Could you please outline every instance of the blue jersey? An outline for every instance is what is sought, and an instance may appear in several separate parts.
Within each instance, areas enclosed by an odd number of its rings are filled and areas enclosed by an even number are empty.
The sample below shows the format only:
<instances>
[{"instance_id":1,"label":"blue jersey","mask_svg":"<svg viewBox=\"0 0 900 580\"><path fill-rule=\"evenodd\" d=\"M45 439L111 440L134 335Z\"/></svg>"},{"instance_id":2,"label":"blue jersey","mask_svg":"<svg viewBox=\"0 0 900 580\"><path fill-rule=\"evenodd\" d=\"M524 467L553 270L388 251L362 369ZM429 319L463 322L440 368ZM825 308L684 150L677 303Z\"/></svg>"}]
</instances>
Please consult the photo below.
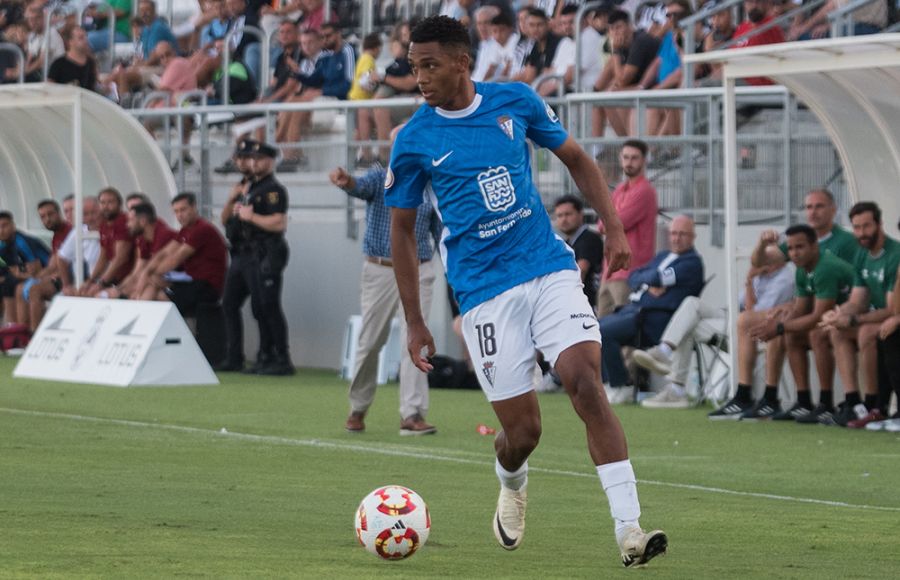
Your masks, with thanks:
<instances>
[{"instance_id":1,"label":"blue jersey","mask_svg":"<svg viewBox=\"0 0 900 580\"><path fill-rule=\"evenodd\" d=\"M51 253L45 244L40 240L17 230L13 243L9 244L0 240L0 254L7 267L18 266L24 266L33 262L38 261L42 267L46 267L49 262Z\"/></svg>"},{"instance_id":2,"label":"blue jersey","mask_svg":"<svg viewBox=\"0 0 900 580\"><path fill-rule=\"evenodd\" d=\"M443 223L440 248L448 279L464 312L524 282L556 271L577 269L573 252L555 233L532 179L528 139L540 146L556 150L568 137L554 112L532 89L521 83L501 84L475 83L476 96L471 106L459 111L445 111L424 104L397 136L385 185L386 205L403 208L416 208L422 201L426 186L430 183L435 207Z\"/></svg>"}]
</instances>

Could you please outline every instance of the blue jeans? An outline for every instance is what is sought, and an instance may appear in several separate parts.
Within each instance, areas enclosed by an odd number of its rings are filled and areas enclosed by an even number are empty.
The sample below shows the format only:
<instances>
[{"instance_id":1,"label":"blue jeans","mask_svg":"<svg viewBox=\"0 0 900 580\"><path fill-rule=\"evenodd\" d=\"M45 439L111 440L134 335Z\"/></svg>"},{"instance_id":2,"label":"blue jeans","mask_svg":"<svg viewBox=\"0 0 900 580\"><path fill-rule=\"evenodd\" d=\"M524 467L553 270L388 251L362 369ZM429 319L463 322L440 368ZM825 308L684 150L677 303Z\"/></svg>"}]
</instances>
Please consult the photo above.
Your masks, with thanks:
<instances>
[{"instance_id":1,"label":"blue jeans","mask_svg":"<svg viewBox=\"0 0 900 580\"><path fill-rule=\"evenodd\" d=\"M623 346L633 346L642 348L658 344L665 327L672 315L671 312L652 311L646 312L642 320L642 328L640 334L640 344L638 344L639 333L637 324L639 317L640 309L635 303L629 303L616 312L599 319L599 328L602 338L602 372L604 381L613 387L620 387L629 384L630 380L621 352Z\"/></svg>"},{"instance_id":2,"label":"blue jeans","mask_svg":"<svg viewBox=\"0 0 900 580\"><path fill-rule=\"evenodd\" d=\"M96 30L88 32L88 41L93 52L96 53L107 51L109 47L109 28L100 30ZM128 36L116 30L114 39L116 43L123 42L130 42L131 40Z\"/></svg>"}]
</instances>

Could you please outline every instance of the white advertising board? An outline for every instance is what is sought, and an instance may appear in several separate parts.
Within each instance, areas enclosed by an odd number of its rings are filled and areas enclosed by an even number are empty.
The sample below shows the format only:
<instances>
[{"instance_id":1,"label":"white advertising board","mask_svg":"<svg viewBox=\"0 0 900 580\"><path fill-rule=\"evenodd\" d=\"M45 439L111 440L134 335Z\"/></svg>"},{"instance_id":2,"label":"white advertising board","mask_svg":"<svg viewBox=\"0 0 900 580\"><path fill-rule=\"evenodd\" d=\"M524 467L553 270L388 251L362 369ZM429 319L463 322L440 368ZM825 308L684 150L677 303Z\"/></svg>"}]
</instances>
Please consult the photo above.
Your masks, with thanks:
<instances>
[{"instance_id":1,"label":"white advertising board","mask_svg":"<svg viewBox=\"0 0 900 580\"><path fill-rule=\"evenodd\" d=\"M53 302L13 373L14 377L23 377L118 386L185 385L218 385L218 381L187 325L172 303L125 300L107 300L58 296Z\"/></svg>"}]
</instances>

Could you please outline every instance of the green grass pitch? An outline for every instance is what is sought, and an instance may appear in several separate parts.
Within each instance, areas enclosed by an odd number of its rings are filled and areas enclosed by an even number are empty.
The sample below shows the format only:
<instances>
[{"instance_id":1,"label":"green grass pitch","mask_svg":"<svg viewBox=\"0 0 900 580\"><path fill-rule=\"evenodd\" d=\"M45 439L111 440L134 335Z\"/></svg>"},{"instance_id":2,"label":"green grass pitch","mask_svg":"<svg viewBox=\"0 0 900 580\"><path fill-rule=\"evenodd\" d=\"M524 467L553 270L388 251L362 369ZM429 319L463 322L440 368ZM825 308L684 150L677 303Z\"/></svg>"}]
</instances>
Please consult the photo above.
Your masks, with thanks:
<instances>
[{"instance_id":1,"label":"green grass pitch","mask_svg":"<svg viewBox=\"0 0 900 580\"><path fill-rule=\"evenodd\" d=\"M588 457L582 428L565 395L541 395L545 436L531 460L527 535L521 549L510 553L497 546L490 525L499 486L493 472L492 438L476 433L479 422L497 427L490 408L479 391L433 391L429 419L440 428L436 437L399 438L396 385L381 387L364 435L345 434L346 384L332 372L304 371L287 380L225 375L219 388L118 388L12 379L13 358L0 360L0 577L67 578L73 577L360 578L597 578L639 575L643 578L897 578L900 522L900 439L898 435L789 424L709 423L705 409L658 411L629 407L616 409L626 431L639 484L644 526L665 528L670 538L670 552L643 570L624 570L619 562L606 501ZM358 546L351 522L359 500L378 485L400 483L418 491L429 504L434 525L427 545L409 561L385 562Z\"/></svg>"}]
</instances>

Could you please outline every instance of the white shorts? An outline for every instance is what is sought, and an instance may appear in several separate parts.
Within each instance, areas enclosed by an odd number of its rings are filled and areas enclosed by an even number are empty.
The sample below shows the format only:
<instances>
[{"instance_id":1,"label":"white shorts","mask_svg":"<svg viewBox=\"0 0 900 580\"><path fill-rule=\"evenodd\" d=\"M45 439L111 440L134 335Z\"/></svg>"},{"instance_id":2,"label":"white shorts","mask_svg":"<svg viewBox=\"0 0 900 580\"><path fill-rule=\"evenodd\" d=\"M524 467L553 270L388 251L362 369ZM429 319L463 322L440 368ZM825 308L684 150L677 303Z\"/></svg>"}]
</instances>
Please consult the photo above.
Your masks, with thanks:
<instances>
[{"instance_id":1,"label":"white shorts","mask_svg":"<svg viewBox=\"0 0 900 580\"><path fill-rule=\"evenodd\" d=\"M583 291L579 273L573 270L564 270L545 275L512 288L464 313L462 322L463 334L479 383L489 401L500 401L521 395L533 389L533 371L535 364L535 351L541 351L549 364L555 364L557 357L568 347L586 341L601 342L598 322Z\"/></svg>"}]
</instances>

